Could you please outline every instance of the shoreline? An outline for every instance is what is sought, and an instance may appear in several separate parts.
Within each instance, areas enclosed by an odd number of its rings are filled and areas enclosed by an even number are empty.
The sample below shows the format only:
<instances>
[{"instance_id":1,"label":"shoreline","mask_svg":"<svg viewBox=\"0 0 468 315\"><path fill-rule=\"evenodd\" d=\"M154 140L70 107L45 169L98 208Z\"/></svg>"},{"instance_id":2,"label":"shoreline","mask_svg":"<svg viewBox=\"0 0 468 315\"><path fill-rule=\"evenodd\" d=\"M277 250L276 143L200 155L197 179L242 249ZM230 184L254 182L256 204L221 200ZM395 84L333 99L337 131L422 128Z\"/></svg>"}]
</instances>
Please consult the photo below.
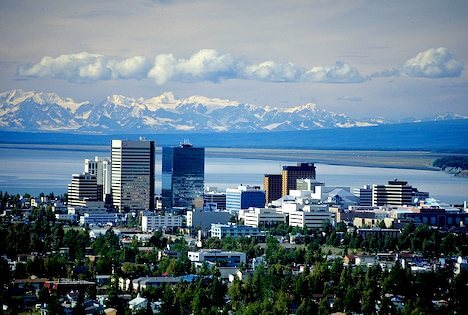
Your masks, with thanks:
<instances>
[{"instance_id":1,"label":"shoreline","mask_svg":"<svg viewBox=\"0 0 468 315\"><path fill-rule=\"evenodd\" d=\"M342 166L374 168L405 169L432 171L443 171L439 168L433 167L432 163L435 159L452 154L448 153L437 153L426 151L404 151L352 150L320 150L298 149L275 149L233 148L222 148L208 147L206 150L206 157L211 158L232 158L262 160L279 161L290 163L294 163L306 161L320 164ZM107 145L83 145L61 144L16 144L0 143L0 149L23 150L62 151L69 151L92 152L106 156L110 156L110 147ZM156 153L161 152L161 147L156 147Z\"/></svg>"}]
</instances>

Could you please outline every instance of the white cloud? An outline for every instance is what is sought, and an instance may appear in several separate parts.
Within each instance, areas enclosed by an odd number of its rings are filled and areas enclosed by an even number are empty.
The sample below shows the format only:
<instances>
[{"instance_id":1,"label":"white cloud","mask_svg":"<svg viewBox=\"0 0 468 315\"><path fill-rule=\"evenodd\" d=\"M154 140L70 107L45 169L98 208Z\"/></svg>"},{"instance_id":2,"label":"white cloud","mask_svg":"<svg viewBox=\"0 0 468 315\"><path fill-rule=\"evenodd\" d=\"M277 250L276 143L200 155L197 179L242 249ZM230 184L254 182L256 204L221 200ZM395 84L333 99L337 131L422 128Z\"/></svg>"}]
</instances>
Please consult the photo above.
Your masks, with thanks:
<instances>
[{"instance_id":1,"label":"white cloud","mask_svg":"<svg viewBox=\"0 0 468 315\"><path fill-rule=\"evenodd\" d=\"M109 80L112 76L112 71L106 66L107 62L105 56L96 54L92 54L85 52L75 54L61 55L55 58L48 56L44 57L40 62L29 67L25 66L19 68L18 71L20 75L28 77L49 77L79 82L90 82L100 80Z\"/></svg>"},{"instance_id":2,"label":"white cloud","mask_svg":"<svg viewBox=\"0 0 468 315\"><path fill-rule=\"evenodd\" d=\"M298 68L292 63L280 64L273 61L267 61L257 64L249 65L244 68L244 76L249 79L253 79L257 80L279 82L289 82L298 80L302 72L302 70Z\"/></svg>"},{"instance_id":3,"label":"white cloud","mask_svg":"<svg viewBox=\"0 0 468 315\"><path fill-rule=\"evenodd\" d=\"M149 70L152 66L151 62L147 57L143 56L133 56L135 57L128 58L119 62L111 62L111 67L113 71L114 78L131 79L141 79L145 78Z\"/></svg>"},{"instance_id":4,"label":"white cloud","mask_svg":"<svg viewBox=\"0 0 468 315\"><path fill-rule=\"evenodd\" d=\"M208 49L204 49L192 55L189 59L176 59L172 54L160 55L156 56L153 66L148 73L148 77L154 79L157 84L163 84L171 80L191 82L202 80L206 80L216 82L222 79L235 77L236 73L235 69L236 65L232 57L228 54L219 54L216 50Z\"/></svg>"},{"instance_id":5,"label":"white cloud","mask_svg":"<svg viewBox=\"0 0 468 315\"><path fill-rule=\"evenodd\" d=\"M337 61L335 65L330 67L324 67L320 66L314 67L304 73L302 77L303 81L317 82L328 83L357 83L364 82L366 79L361 75L357 69L341 61Z\"/></svg>"},{"instance_id":6,"label":"white cloud","mask_svg":"<svg viewBox=\"0 0 468 315\"><path fill-rule=\"evenodd\" d=\"M170 81L187 82L209 81L216 82L226 79L243 79L273 82L306 82L329 83L360 83L378 77L395 77L402 76L436 78L460 76L463 70L463 65L446 47L427 50L408 60L401 69L390 69L364 76L354 67L338 60L334 66L316 66L307 70L292 63L279 63L270 60L255 64L249 64L228 54L222 54L212 49L204 49L195 53L188 58L177 58L171 54L159 54L152 60L144 56L135 56L124 59L114 59L101 55L84 52L53 57L47 56L41 59L39 63L19 67L18 74L24 77L43 77L67 80L71 82L88 83L102 80L133 79L139 80L150 77L157 85L162 85Z\"/></svg>"},{"instance_id":7,"label":"white cloud","mask_svg":"<svg viewBox=\"0 0 468 315\"><path fill-rule=\"evenodd\" d=\"M412 77L437 78L452 77L457 77L461 76L463 69L463 63L457 59L455 55L446 48L442 47L438 48L432 48L419 53L413 58L406 61L403 67L402 72L406 75Z\"/></svg>"}]
</instances>

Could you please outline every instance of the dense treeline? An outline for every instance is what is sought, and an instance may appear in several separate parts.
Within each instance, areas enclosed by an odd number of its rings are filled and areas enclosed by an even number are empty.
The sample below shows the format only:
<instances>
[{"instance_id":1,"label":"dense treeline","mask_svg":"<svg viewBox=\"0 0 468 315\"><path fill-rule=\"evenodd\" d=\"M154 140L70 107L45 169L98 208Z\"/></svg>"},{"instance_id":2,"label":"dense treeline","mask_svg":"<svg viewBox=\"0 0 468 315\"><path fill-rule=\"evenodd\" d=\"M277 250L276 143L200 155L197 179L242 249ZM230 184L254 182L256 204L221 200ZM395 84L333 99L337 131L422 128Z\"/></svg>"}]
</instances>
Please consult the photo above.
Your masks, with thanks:
<instances>
[{"instance_id":1,"label":"dense treeline","mask_svg":"<svg viewBox=\"0 0 468 315\"><path fill-rule=\"evenodd\" d=\"M433 166L441 168L443 170L445 170L445 168L450 167L460 168L464 170L468 170L468 156L449 156L441 158L440 158L436 160L433 162Z\"/></svg>"}]
</instances>

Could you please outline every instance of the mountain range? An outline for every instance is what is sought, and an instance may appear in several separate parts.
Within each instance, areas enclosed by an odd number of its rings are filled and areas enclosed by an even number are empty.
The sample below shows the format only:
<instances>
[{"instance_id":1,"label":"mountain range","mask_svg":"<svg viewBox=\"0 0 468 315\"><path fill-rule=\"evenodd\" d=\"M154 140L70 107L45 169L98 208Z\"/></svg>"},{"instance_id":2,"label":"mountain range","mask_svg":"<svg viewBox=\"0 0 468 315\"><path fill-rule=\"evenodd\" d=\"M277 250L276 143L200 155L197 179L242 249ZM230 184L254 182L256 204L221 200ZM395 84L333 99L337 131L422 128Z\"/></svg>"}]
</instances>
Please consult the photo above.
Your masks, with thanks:
<instances>
[{"instance_id":1,"label":"mountain range","mask_svg":"<svg viewBox=\"0 0 468 315\"><path fill-rule=\"evenodd\" d=\"M393 123L422 122L409 117L398 121L392 121L377 117L365 120L356 120L344 114L338 114L322 109L312 103L286 108L253 105L235 101L199 96L177 99L170 91L151 98L132 98L119 95L110 95L101 103L77 102L70 98L62 98L56 94L15 89L0 94L0 130L21 131L51 131L110 134L117 133L168 132L249 132L311 130L334 128L362 127ZM422 121L433 121L459 119L466 119L467 117L451 113L441 115L425 119Z\"/></svg>"}]
</instances>

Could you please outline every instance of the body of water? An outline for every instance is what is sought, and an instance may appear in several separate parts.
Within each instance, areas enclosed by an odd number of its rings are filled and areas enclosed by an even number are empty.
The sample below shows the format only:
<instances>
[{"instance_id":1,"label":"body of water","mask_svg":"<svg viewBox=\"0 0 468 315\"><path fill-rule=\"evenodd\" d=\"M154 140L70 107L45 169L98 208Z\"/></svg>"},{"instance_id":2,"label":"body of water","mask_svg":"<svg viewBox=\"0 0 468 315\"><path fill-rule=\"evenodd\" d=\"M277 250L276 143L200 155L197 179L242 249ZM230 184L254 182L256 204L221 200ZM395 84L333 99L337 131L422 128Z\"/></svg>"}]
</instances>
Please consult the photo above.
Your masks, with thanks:
<instances>
[{"instance_id":1,"label":"body of water","mask_svg":"<svg viewBox=\"0 0 468 315\"><path fill-rule=\"evenodd\" d=\"M95 156L109 156L111 152L105 147L91 147L80 150L72 150L68 147L56 148L36 146L33 150L30 146L25 145L11 148L7 147L0 147L0 190L22 194L26 192L35 195L43 192L65 193L72 173L79 173L83 171L83 161L87 158L91 159ZM332 186L349 186L354 189L367 184L383 184L392 179L404 180L421 191L428 191L432 197L448 203L461 203L468 198L468 178L462 178L436 171L389 168L345 166L337 165L316 164L317 170L317 180ZM205 186L217 186L221 190L241 184L262 185L264 174L281 173L281 165L292 165L297 162L285 160L250 159L238 157L218 157L211 157L207 154L205 165ZM156 192L160 192L161 184L161 154L156 154Z\"/></svg>"}]
</instances>

